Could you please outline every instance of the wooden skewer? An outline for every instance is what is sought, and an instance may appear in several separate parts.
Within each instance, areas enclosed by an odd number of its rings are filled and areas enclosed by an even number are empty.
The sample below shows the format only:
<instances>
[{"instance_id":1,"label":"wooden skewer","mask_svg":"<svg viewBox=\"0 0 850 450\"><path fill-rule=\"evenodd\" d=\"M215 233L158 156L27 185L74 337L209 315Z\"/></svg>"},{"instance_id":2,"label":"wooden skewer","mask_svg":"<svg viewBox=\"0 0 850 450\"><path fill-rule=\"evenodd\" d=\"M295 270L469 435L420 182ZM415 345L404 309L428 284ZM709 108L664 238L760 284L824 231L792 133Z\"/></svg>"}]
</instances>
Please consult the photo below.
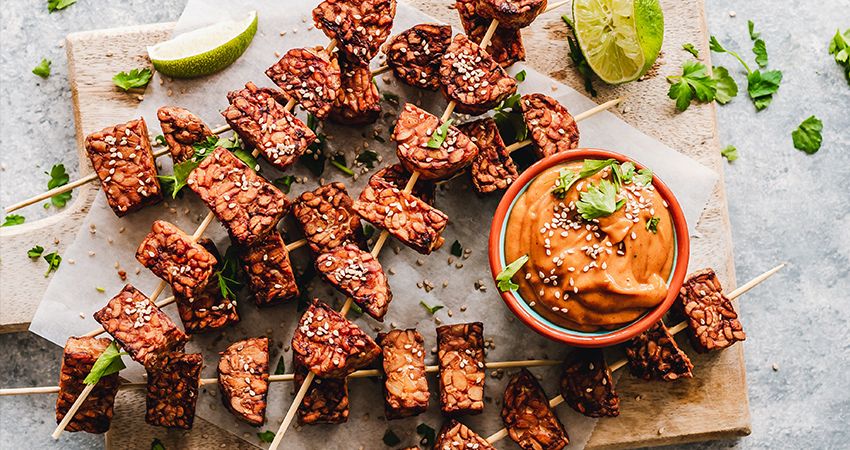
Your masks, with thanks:
<instances>
[{"instance_id":1,"label":"wooden skewer","mask_svg":"<svg viewBox=\"0 0 850 450\"><path fill-rule=\"evenodd\" d=\"M729 300L734 300L764 281L773 275L784 267L786 263L782 263L758 276L730 293L728 296ZM508 436L508 431L505 427L485 439L491 444L503 439ZM675 335L687 328L687 322L683 321L668 329L671 335ZM623 358L610 365L609 370L613 373L628 364L628 360ZM553 408L564 402L563 395L558 395L549 400L549 406Z\"/></svg>"}]
</instances>

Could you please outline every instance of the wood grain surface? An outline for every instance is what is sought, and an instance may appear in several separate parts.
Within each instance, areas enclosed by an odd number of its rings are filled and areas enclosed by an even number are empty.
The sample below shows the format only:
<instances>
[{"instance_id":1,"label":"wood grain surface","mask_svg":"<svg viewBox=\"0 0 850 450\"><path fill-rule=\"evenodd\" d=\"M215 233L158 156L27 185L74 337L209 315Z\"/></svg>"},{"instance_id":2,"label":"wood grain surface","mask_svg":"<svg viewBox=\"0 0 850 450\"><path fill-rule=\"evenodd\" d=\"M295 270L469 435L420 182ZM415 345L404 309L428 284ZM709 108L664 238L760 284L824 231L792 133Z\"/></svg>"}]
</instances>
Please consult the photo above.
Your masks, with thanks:
<instances>
[{"instance_id":1,"label":"wood grain surface","mask_svg":"<svg viewBox=\"0 0 850 450\"><path fill-rule=\"evenodd\" d=\"M749 415L742 345L717 354L694 356L695 378L675 383L647 383L622 375L618 384L623 413L619 418L600 420L588 446L593 449L627 448L742 436L749 433ZM615 87L596 82L599 103L622 95L628 98L616 113L632 125L722 174L722 165L717 138L714 105L701 105L679 114L666 96L668 85L664 78L677 70L688 55L679 49L684 42L695 43L705 58L710 54L702 0L661 0L666 19L664 47L658 64L645 80ZM78 33L68 36L69 79L73 96L81 175L92 171L81 145L84 135L132 116L137 95L120 92L111 84L111 75L120 69L146 65L145 46L167 38L174 24L154 24L144 26ZM0 332L25 330L47 285L41 266L21 264L21 256L36 242L58 241L60 253L74 237L100 185L94 183L75 192L73 204L60 214L37 222L1 229ZM191 432L165 430L144 424L144 392L127 390L118 395L112 430L107 437L108 449L147 449L155 436L170 449L255 448L203 420L197 420ZM722 178L697 227L697 236L692 239L692 270L712 265L729 290L735 286L730 227ZM569 12L568 8L539 17L531 27L523 30L529 65L583 92L583 84L570 61L561 14ZM446 0L412 0L413 4L439 19L459 26L455 13ZM515 448L513 443L502 441L498 448ZM685 349L691 356L696 354L686 344ZM317 443L317 448L331 448Z\"/></svg>"}]
</instances>

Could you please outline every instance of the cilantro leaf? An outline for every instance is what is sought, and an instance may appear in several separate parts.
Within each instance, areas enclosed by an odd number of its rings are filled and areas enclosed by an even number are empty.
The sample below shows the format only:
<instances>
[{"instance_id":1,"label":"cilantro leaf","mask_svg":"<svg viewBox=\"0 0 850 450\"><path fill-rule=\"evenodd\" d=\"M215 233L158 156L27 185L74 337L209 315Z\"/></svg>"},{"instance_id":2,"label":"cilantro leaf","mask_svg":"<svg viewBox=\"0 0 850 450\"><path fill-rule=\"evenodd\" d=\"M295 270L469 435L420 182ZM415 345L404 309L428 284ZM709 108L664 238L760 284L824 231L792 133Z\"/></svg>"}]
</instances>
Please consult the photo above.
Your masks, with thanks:
<instances>
[{"instance_id":1,"label":"cilantro leaf","mask_svg":"<svg viewBox=\"0 0 850 450\"><path fill-rule=\"evenodd\" d=\"M585 178L593 175L617 162L615 159L598 160L590 159L584 159L582 168L578 174L580 178Z\"/></svg>"},{"instance_id":2,"label":"cilantro leaf","mask_svg":"<svg viewBox=\"0 0 850 450\"><path fill-rule=\"evenodd\" d=\"M62 10L76 3L77 0L48 0L47 3L48 11L51 13L60 10Z\"/></svg>"},{"instance_id":3,"label":"cilantro leaf","mask_svg":"<svg viewBox=\"0 0 850 450\"><path fill-rule=\"evenodd\" d=\"M516 74L515 78L518 82L522 82L525 81L527 75L525 70L522 70Z\"/></svg>"},{"instance_id":4,"label":"cilantro leaf","mask_svg":"<svg viewBox=\"0 0 850 450\"><path fill-rule=\"evenodd\" d=\"M748 92L750 97L753 101L757 111L763 110L771 103L773 96L778 90L782 77L782 72L777 70L770 70L762 72L758 70L754 70L753 72L749 73L747 78L748 82Z\"/></svg>"},{"instance_id":5,"label":"cilantro leaf","mask_svg":"<svg viewBox=\"0 0 850 450\"><path fill-rule=\"evenodd\" d=\"M163 146L167 145L167 142L164 136L165 135L160 134L156 136L155 136L154 140L156 145Z\"/></svg>"},{"instance_id":6,"label":"cilantro leaf","mask_svg":"<svg viewBox=\"0 0 850 450\"><path fill-rule=\"evenodd\" d=\"M166 450L165 446L162 443L159 439L155 438L154 438L151 444L150 450Z\"/></svg>"},{"instance_id":7,"label":"cilantro leaf","mask_svg":"<svg viewBox=\"0 0 850 450\"><path fill-rule=\"evenodd\" d=\"M449 128L453 121L453 119L449 119L438 127L433 133L431 137L427 143L427 147L436 149L441 147L445 140L447 136Z\"/></svg>"},{"instance_id":8,"label":"cilantro leaf","mask_svg":"<svg viewBox=\"0 0 850 450\"><path fill-rule=\"evenodd\" d=\"M48 189L53 189L64 185L68 183L70 179L65 169L64 164L57 164L52 167L50 173L44 172L51 177L48 183ZM50 199L53 206L60 208L65 206L72 196L72 192L68 192L60 193L53 196Z\"/></svg>"},{"instance_id":9,"label":"cilantro leaf","mask_svg":"<svg viewBox=\"0 0 850 450\"><path fill-rule=\"evenodd\" d=\"M48 78L51 73L51 64L53 63L45 58L42 58L41 62L32 69L32 73L42 78Z\"/></svg>"},{"instance_id":10,"label":"cilantro leaf","mask_svg":"<svg viewBox=\"0 0 850 450\"><path fill-rule=\"evenodd\" d=\"M565 168L559 169L559 176L555 181L554 186L551 192L555 197L561 199L565 198L569 190L572 186L579 178L577 174L571 170Z\"/></svg>"},{"instance_id":11,"label":"cilantro leaf","mask_svg":"<svg viewBox=\"0 0 850 450\"><path fill-rule=\"evenodd\" d=\"M752 50L756 57L755 60L759 67L763 68L768 65L768 56L765 42L761 39L757 39L754 43L753 49Z\"/></svg>"},{"instance_id":12,"label":"cilantro leaf","mask_svg":"<svg viewBox=\"0 0 850 450\"><path fill-rule=\"evenodd\" d=\"M343 154L337 154L330 159L330 163L336 168L342 172L349 176L353 176L355 175L354 171L347 167L347 163Z\"/></svg>"},{"instance_id":13,"label":"cilantro leaf","mask_svg":"<svg viewBox=\"0 0 850 450\"><path fill-rule=\"evenodd\" d=\"M194 169L198 167L200 163L191 159L174 165L172 175L160 175L156 176L160 179L164 193L170 193L172 198L176 198L181 190L187 185L189 176Z\"/></svg>"},{"instance_id":14,"label":"cilantro leaf","mask_svg":"<svg viewBox=\"0 0 850 450\"><path fill-rule=\"evenodd\" d=\"M627 161L619 165L619 175L622 181L622 183L627 184L632 182L634 177L636 173L636 169L633 163L629 161Z\"/></svg>"},{"instance_id":15,"label":"cilantro leaf","mask_svg":"<svg viewBox=\"0 0 850 450\"><path fill-rule=\"evenodd\" d=\"M593 72L583 53L577 40L574 35L574 25L571 19L566 15L562 15L562 19L572 32L572 34L568 34L567 37L569 48L569 56L577 70L584 80L584 85L585 89L592 97L596 97L597 93L593 86L592 81Z\"/></svg>"},{"instance_id":16,"label":"cilantro leaf","mask_svg":"<svg viewBox=\"0 0 850 450\"><path fill-rule=\"evenodd\" d=\"M711 51L718 53L726 53L732 56L738 60L745 69L748 74L752 72L749 67L746 63L740 56L737 52L732 51L728 50L722 46L715 36L711 35L710 38L710 47Z\"/></svg>"},{"instance_id":17,"label":"cilantro leaf","mask_svg":"<svg viewBox=\"0 0 850 450\"><path fill-rule=\"evenodd\" d=\"M277 187L284 193L289 193L291 189L291 186L295 180L295 177L291 175L287 175L280 177L273 180L273 184Z\"/></svg>"},{"instance_id":18,"label":"cilantro leaf","mask_svg":"<svg viewBox=\"0 0 850 450\"><path fill-rule=\"evenodd\" d=\"M23 224L25 221L25 217L17 214L5 215L3 224L0 226L5 227Z\"/></svg>"},{"instance_id":19,"label":"cilantro leaf","mask_svg":"<svg viewBox=\"0 0 850 450\"><path fill-rule=\"evenodd\" d=\"M646 186L652 183L653 179L653 170L645 168L638 171L636 175L634 175L634 179L635 183Z\"/></svg>"},{"instance_id":20,"label":"cilantro leaf","mask_svg":"<svg viewBox=\"0 0 850 450\"><path fill-rule=\"evenodd\" d=\"M734 79L730 76L728 71L725 67L719 66L714 66L712 72L712 78L715 82L716 91L714 100L721 104L725 104L738 95L738 86Z\"/></svg>"},{"instance_id":21,"label":"cilantro leaf","mask_svg":"<svg viewBox=\"0 0 850 450\"><path fill-rule=\"evenodd\" d=\"M699 52L697 48L691 43L686 43L682 45L683 50L687 51L688 52L694 56L695 58L699 58Z\"/></svg>"},{"instance_id":22,"label":"cilantro leaf","mask_svg":"<svg viewBox=\"0 0 850 450\"><path fill-rule=\"evenodd\" d=\"M393 447L399 444L401 440L391 429L387 429L383 437L383 441L385 445Z\"/></svg>"},{"instance_id":23,"label":"cilantro leaf","mask_svg":"<svg viewBox=\"0 0 850 450\"><path fill-rule=\"evenodd\" d=\"M374 168L375 164L379 160L379 156L376 152L369 150L365 150L356 156L355 160L359 163L364 165L370 169Z\"/></svg>"},{"instance_id":24,"label":"cilantro leaf","mask_svg":"<svg viewBox=\"0 0 850 450\"><path fill-rule=\"evenodd\" d=\"M519 286L512 281L513 276L518 272L520 268L524 266L529 259L529 255L524 255L512 262L507 266L496 276L497 288L502 292L504 292L517 289Z\"/></svg>"},{"instance_id":25,"label":"cilantro leaf","mask_svg":"<svg viewBox=\"0 0 850 450\"><path fill-rule=\"evenodd\" d=\"M723 157L730 163L738 159L739 155L736 147L731 145L727 145L724 149L721 150L721 156Z\"/></svg>"},{"instance_id":26,"label":"cilantro leaf","mask_svg":"<svg viewBox=\"0 0 850 450\"><path fill-rule=\"evenodd\" d=\"M820 149L822 141L822 136L823 122L813 115L806 119L799 125L797 129L792 132L792 137L795 148L809 154L814 154Z\"/></svg>"},{"instance_id":27,"label":"cilantro leaf","mask_svg":"<svg viewBox=\"0 0 850 450\"><path fill-rule=\"evenodd\" d=\"M677 108L681 111L685 111L694 99L705 104L715 99L716 93L716 82L708 73L706 66L700 62L692 61L685 61L682 67L682 75L668 76L667 80L671 85L668 93L668 97L675 100Z\"/></svg>"},{"instance_id":28,"label":"cilantro leaf","mask_svg":"<svg viewBox=\"0 0 850 450\"><path fill-rule=\"evenodd\" d=\"M434 314L441 309L445 308L444 307L443 305L439 305L431 306L427 304L423 301L420 301L420 305L422 306L432 315Z\"/></svg>"},{"instance_id":29,"label":"cilantro leaf","mask_svg":"<svg viewBox=\"0 0 850 450\"><path fill-rule=\"evenodd\" d=\"M455 240L451 246L450 252L453 256L460 257L463 255L463 250L462 246L458 240Z\"/></svg>"},{"instance_id":30,"label":"cilantro leaf","mask_svg":"<svg viewBox=\"0 0 850 450\"><path fill-rule=\"evenodd\" d=\"M257 435L261 442L268 443L270 443L274 441L275 435L276 433L270 430L267 430L262 432L258 432Z\"/></svg>"},{"instance_id":31,"label":"cilantro leaf","mask_svg":"<svg viewBox=\"0 0 850 450\"><path fill-rule=\"evenodd\" d=\"M43 254L44 250L43 246L37 245L28 250L27 255L29 258L33 258L33 259L37 258Z\"/></svg>"},{"instance_id":32,"label":"cilantro leaf","mask_svg":"<svg viewBox=\"0 0 850 450\"><path fill-rule=\"evenodd\" d=\"M654 216L651 218L646 220L645 229L648 231L652 232L653 234L657 234L657 226L661 219L662 218Z\"/></svg>"},{"instance_id":33,"label":"cilantro leaf","mask_svg":"<svg viewBox=\"0 0 850 450\"><path fill-rule=\"evenodd\" d=\"M585 220L590 220L611 215L622 206L626 202L624 200L616 201L617 189L613 182L601 179L598 185L590 184L586 191L581 192L580 199L576 204L577 210Z\"/></svg>"},{"instance_id":34,"label":"cilantro leaf","mask_svg":"<svg viewBox=\"0 0 850 450\"><path fill-rule=\"evenodd\" d=\"M416 429L417 434L421 436L420 444L427 448L431 448L436 439L436 432L433 428L428 425L424 423L420 423Z\"/></svg>"},{"instance_id":35,"label":"cilantro leaf","mask_svg":"<svg viewBox=\"0 0 850 450\"><path fill-rule=\"evenodd\" d=\"M751 40L755 41L755 40L759 39L760 35L760 33L756 33L754 30L754 23L752 20L748 20L748 30Z\"/></svg>"},{"instance_id":36,"label":"cilantro leaf","mask_svg":"<svg viewBox=\"0 0 850 450\"><path fill-rule=\"evenodd\" d=\"M56 252L51 253L43 256L45 260L48 264L48 269L44 276L48 277L50 273L56 271L60 265L62 260L61 256Z\"/></svg>"},{"instance_id":37,"label":"cilantro leaf","mask_svg":"<svg viewBox=\"0 0 850 450\"><path fill-rule=\"evenodd\" d=\"M103 377L116 373L126 367L121 358L122 355L128 354L120 351L116 343L113 340L106 348L93 365L90 371L84 380L84 384L95 384Z\"/></svg>"},{"instance_id":38,"label":"cilantro leaf","mask_svg":"<svg viewBox=\"0 0 850 450\"><path fill-rule=\"evenodd\" d=\"M233 151L234 156L235 156L243 162L249 167L255 171L259 172L260 168L257 160L250 151L240 148Z\"/></svg>"},{"instance_id":39,"label":"cilantro leaf","mask_svg":"<svg viewBox=\"0 0 850 450\"><path fill-rule=\"evenodd\" d=\"M235 292L237 292L241 289L243 284L240 277L241 273L240 268L240 261L238 257L236 246L229 246L221 260L219 268L214 274L217 279L220 291L223 297L229 299L234 299L236 296Z\"/></svg>"},{"instance_id":40,"label":"cilantro leaf","mask_svg":"<svg viewBox=\"0 0 850 450\"><path fill-rule=\"evenodd\" d=\"M281 375L285 374L285 359L282 355L279 359L274 372L274 375Z\"/></svg>"},{"instance_id":41,"label":"cilantro leaf","mask_svg":"<svg viewBox=\"0 0 850 450\"><path fill-rule=\"evenodd\" d=\"M838 29L836 32L829 45L829 54L834 56L834 60L843 68L849 85L850 83L850 29L846 29L843 34Z\"/></svg>"},{"instance_id":42,"label":"cilantro leaf","mask_svg":"<svg viewBox=\"0 0 850 450\"><path fill-rule=\"evenodd\" d=\"M125 91L127 91L133 88L139 88L147 86L152 76L151 70L147 68L142 69L132 69L129 73L122 71L113 76L112 80L115 85Z\"/></svg>"},{"instance_id":43,"label":"cilantro leaf","mask_svg":"<svg viewBox=\"0 0 850 450\"><path fill-rule=\"evenodd\" d=\"M521 97L519 94L515 94L503 100L501 104L494 108L495 113L493 119L497 124L500 134L505 142L517 142L527 139L528 130L521 111L520 101Z\"/></svg>"}]
</instances>

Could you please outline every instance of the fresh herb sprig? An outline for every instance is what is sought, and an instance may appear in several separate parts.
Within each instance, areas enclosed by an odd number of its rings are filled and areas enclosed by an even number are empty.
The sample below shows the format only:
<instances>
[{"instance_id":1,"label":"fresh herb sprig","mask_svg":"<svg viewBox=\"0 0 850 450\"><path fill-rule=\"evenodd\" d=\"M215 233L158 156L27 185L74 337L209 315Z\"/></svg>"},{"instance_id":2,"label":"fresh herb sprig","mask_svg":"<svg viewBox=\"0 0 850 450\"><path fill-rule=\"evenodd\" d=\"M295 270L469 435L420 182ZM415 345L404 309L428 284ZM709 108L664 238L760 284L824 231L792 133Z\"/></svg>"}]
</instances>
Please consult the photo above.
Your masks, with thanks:
<instances>
[{"instance_id":1,"label":"fresh herb sprig","mask_svg":"<svg viewBox=\"0 0 850 450\"><path fill-rule=\"evenodd\" d=\"M517 289L520 286L512 281L513 276L526 264L529 259L529 255L523 255L508 265L496 276L497 288L502 292L504 292Z\"/></svg>"},{"instance_id":2,"label":"fresh herb sprig","mask_svg":"<svg viewBox=\"0 0 850 450\"><path fill-rule=\"evenodd\" d=\"M580 177L573 171L566 168L559 169L559 177L554 181L554 186L551 192L555 197L561 199L565 198L569 190L572 186Z\"/></svg>"},{"instance_id":3,"label":"fresh herb sprig","mask_svg":"<svg viewBox=\"0 0 850 450\"><path fill-rule=\"evenodd\" d=\"M593 71L589 65L579 45L577 40L574 36L574 25L572 20L566 15L562 15L562 19L568 27L572 34L568 34L567 37L569 48L569 55L573 63L584 81L584 86L587 92L591 94L592 97L596 97L597 93L593 86L592 79Z\"/></svg>"},{"instance_id":4,"label":"fresh herb sprig","mask_svg":"<svg viewBox=\"0 0 850 450\"><path fill-rule=\"evenodd\" d=\"M625 199L616 200L618 191L616 185L610 181L602 179L598 184L591 183L585 191L581 192L580 199L576 204L576 208L580 215L586 220L591 220L611 215L625 204Z\"/></svg>"},{"instance_id":5,"label":"fresh herb sprig","mask_svg":"<svg viewBox=\"0 0 850 450\"><path fill-rule=\"evenodd\" d=\"M118 372L126 367L120 356L127 355L127 353L121 352L114 340L106 348L93 365L89 373L84 379L84 383L89 385L97 383L101 378Z\"/></svg>"},{"instance_id":6,"label":"fresh herb sprig","mask_svg":"<svg viewBox=\"0 0 850 450\"><path fill-rule=\"evenodd\" d=\"M442 124L432 133L431 137L427 143L427 147L435 149L440 148L443 144L448 135L449 129L454 119L449 119Z\"/></svg>"},{"instance_id":7,"label":"fresh herb sprig","mask_svg":"<svg viewBox=\"0 0 850 450\"><path fill-rule=\"evenodd\" d=\"M843 68L848 83L850 86L850 27L842 33L838 29L829 44L829 54L834 56L834 61Z\"/></svg>"},{"instance_id":8,"label":"fresh herb sprig","mask_svg":"<svg viewBox=\"0 0 850 450\"><path fill-rule=\"evenodd\" d=\"M495 113L493 118L496 123L502 137L506 143L518 142L526 139L528 135L528 129L522 114L520 102L522 97L518 94L515 94L505 99L494 109Z\"/></svg>"},{"instance_id":9,"label":"fresh herb sprig","mask_svg":"<svg viewBox=\"0 0 850 450\"><path fill-rule=\"evenodd\" d=\"M47 3L48 10L51 14L56 11L62 10L76 3L77 0L48 0Z\"/></svg>"},{"instance_id":10,"label":"fresh herb sprig","mask_svg":"<svg viewBox=\"0 0 850 450\"><path fill-rule=\"evenodd\" d=\"M147 86L151 79L152 73L150 69L146 68L142 69L133 69L128 72L120 72L113 76L112 80L115 85L125 91L135 88L141 88Z\"/></svg>"},{"instance_id":11,"label":"fresh herb sprig","mask_svg":"<svg viewBox=\"0 0 850 450\"><path fill-rule=\"evenodd\" d=\"M45 172L50 178L47 186L49 190L65 185L69 182L70 178L66 171L64 164L59 164L53 165L50 172ZM52 206L59 208L64 207L72 197L72 192L68 191L54 195L50 199Z\"/></svg>"},{"instance_id":12,"label":"fresh herb sprig","mask_svg":"<svg viewBox=\"0 0 850 450\"><path fill-rule=\"evenodd\" d=\"M752 70L746 62L742 59L738 53L727 49L719 42L715 36L710 36L710 47L713 52L718 53L726 53L734 57L740 63L747 73L747 80L748 84L747 91L757 111L763 110L772 102L773 96L778 90L782 79L782 72L778 70L768 70L762 71L759 69ZM767 63L766 49L763 62Z\"/></svg>"},{"instance_id":13,"label":"fresh herb sprig","mask_svg":"<svg viewBox=\"0 0 850 450\"><path fill-rule=\"evenodd\" d=\"M229 246L223 257L218 270L213 274L217 277L218 284L222 297L226 299L234 299L238 291L242 288L243 284L241 280L240 262L238 256L236 246Z\"/></svg>"},{"instance_id":14,"label":"fresh herb sprig","mask_svg":"<svg viewBox=\"0 0 850 450\"><path fill-rule=\"evenodd\" d=\"M17 214L11 214L5 216L3 224L0 226L5 227L11 226L18 225L25 223L25 217Z\"/></svg>"},{"instance_id":15,"label":"fresh herb sprig","mask_svg":"<svg viewBox=\"0 0 850 450\"><path fill-rule=\"evenodd\" d=\"M185 161L178 163L173 166L172 175L158 175L163 191L168 194L173 198L177 198L182 189L188 184L188 178L192 171L199 166L201 161L212 153L216 148L221 147L233 152L236 157L250 165L253 162L252 168L256 166L256 159L245 161L245 152L250 158L251 154L244 150L238 137L234 136L230 138L223 138L211 136L204 140L193 145L193 154L191 158Z\"/></svg>"},{"instance_id":16,"label":"fresh herb sprig","mask_svg":"<svg viewBox=\"0 0 850 450\"><path fill-rule=\"evenodd\" d=\"M47 278L50 274L58 269L61 263L62 259L58 252L53 252L43 256L44 260L48 263L48 268L44 275Z\"/></svg>"},{"instance_id":17,"label":"fresh herb sprig","mask_svg":"<svg viewBox=\"0 0 850 450\"><path fill-rule=\"evenodd\" d=\"M823 124L820 119L813 115L803 121L792 133L792 139L795 148L809 154L814 154L820 149L822 142L822 136Z\"/></svg>"},{"instance_id":18,"label":"fresh herb sprig","mask_svg":"<svg viewBox=\"0 0 850 450\"><path fill-rule=\"evenodd\" d=\"M39 257L43 254L44 250L43 246L37 245L36 245L27 251L27 256L30 258L35 259Z\"/></svg>"}]
</instances>

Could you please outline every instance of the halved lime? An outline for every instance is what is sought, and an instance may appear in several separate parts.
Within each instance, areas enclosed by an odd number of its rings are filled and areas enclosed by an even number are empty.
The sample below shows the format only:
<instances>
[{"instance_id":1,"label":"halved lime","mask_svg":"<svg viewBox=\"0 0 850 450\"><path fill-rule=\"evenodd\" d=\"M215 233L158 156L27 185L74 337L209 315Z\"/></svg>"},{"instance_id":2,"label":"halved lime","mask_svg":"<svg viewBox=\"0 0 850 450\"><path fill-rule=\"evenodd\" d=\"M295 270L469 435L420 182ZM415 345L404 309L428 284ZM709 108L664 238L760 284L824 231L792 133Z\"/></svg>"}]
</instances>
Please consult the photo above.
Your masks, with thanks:
<instances>
[{"instance_id":1,"label":"halved lime","mask_svg":"<svg viewBox=\"0 0 850 450\"><path fill-rule=\"evenodd\" d=\"M168 41L162 42L148 48L148 54L156 70L165 75L178 78L189 78L207 75L217 72L227 67L237 60L249 46L257 30L258 20L256 11L251 11L244 19L224 21L182 34Z\"/></svg>"},{"instance_id":2,"label":"halved lime","mask_svg":"<svg viewBox=\"0 0 850 450\"><path fill-rule=\"evenodd\" d=\"M617 84L635 80L645 73L655 62L662 45L664 28L663 14L658 0L573 0L573 16L576 36L583 53L593 71L604 81L610 84Z\"/></svg>"}]
</instances>

